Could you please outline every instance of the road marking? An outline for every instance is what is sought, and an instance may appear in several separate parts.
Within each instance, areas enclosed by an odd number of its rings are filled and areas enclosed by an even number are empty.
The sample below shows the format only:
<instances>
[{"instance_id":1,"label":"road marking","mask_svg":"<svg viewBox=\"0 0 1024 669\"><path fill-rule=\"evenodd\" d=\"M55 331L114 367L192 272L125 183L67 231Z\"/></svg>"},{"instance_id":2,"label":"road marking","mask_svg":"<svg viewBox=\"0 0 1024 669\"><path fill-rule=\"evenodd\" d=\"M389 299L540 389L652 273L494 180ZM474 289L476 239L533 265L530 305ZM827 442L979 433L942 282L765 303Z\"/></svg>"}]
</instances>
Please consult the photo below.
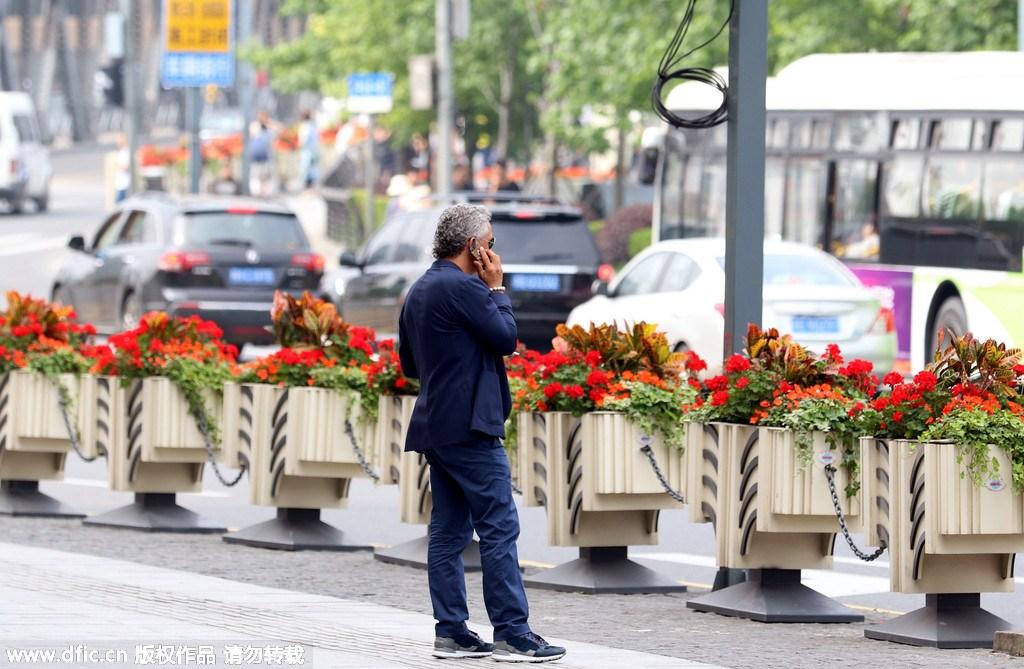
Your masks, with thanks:
<instances>
[{"instance_id":1,"label":"road marking","mask_svg":"<svg viewBox=\"0 0 1024 669\"><path fill-rule=\"evenodd\" d=\"M13 256L34 253L63 247L68 243L65 236L49 237L31 233L16 233L7 235L0 234L0 256Z\"/></svg>"},{"instance_id":2,"label":"road marking","mask_svg":"<svg viewBox=\"0 0 1024 669\"><path fill-rule=\"evenodd\" d=\"M107 489L109 487L107 481L70 477L66 477L62 480L53 482L76 486ZM221 491L202 491L200 492L186 492L182 494L213 498L229 498L232 494Z\"/></svg>"}]
</instances>

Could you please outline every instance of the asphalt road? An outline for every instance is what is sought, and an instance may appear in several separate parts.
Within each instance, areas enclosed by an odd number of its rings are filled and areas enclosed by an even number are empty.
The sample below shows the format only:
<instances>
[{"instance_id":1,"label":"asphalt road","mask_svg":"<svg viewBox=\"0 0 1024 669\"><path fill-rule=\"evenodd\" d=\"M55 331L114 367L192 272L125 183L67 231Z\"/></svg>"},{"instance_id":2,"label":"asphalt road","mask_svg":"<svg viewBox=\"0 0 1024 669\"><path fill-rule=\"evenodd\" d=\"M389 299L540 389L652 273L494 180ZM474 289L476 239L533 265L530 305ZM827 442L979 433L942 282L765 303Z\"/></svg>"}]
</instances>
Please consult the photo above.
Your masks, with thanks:
<instances>
[{"instance_id":1,"label":"asphalt road","mask_svg":"<svg viewBox=\"0 0 1024 669\"><path fill-rule=\"evenodd\" d=\"M0 214L0 288L48 296L51 280L66 253L66 241L71 234L91 234L103 219L102 152L95 148L62 151L53 155L55 171L49 212L16 215ZM631 553L649 566L682 581L697 585L709 585L715 576L712 526L689 524L682 510L662 513L660 546L636 548ZM836 563L834 571L806 573L805 583L852 605L895 611L908 611L923 605L923 597L888 593L888 566L885 557L870 566L857 561L839 537L836 548ZM355 481L348 509L324 512L324 519L347 531L354 541L389 545L421 536L426 528L399 523L397 488L372 485L368 480ZM70 457L65 483L44 483L43 489L91 514L130 502L130 495L108 491L104 461L87 464ZM204 493L182 495L181 503L237 529L273 517L273 510L249 505L244 483L233 490L222 487L208 470ZM520 558L536 566L559 564L575 557L575 550L546 546L546 518L543 508L521 509ZM1024 600L1015 594L986 595L983 602L990 610L1013 621L1024 623Z\"/></svg>"}]
</instances>

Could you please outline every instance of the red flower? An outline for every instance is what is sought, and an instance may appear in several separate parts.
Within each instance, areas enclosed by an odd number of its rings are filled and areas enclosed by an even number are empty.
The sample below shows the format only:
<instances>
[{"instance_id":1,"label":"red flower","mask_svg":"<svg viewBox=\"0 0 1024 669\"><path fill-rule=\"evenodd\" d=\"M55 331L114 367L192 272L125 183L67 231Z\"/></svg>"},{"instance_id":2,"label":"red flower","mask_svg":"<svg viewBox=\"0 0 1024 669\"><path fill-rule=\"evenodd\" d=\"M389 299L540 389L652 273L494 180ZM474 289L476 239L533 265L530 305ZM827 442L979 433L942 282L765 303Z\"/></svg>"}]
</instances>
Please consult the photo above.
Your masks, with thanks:
<instances>
[{"instance_id":1,"label":"red flower","mask_svg":"<svg viewBox=\"0 0 1024 669\"><path fill-rule=\"evenodd\" d=\"M588 351L585 357L585 363L591 367L597 367L602 361L602 354L598 351Z\"/></svg>"},{"instance_id":2,"label":"red flower","mask_svg":"<svg viewBox=\"0 0 1024 669\"><path fill-rule=\"evenodd\" d=\"M32 331L30 327L24 325L20 325L12 328L11 333L16 337L22 337L31 335Z\"/></svg>"},{"instance_id":3,"label":"red flower","mask_svg":"<svg viewBox=\"0 0 1024 669\"><path fill-rule=\"evenodd\" d=\"M751 366L750 360L743 355L735 354L728 359L725 364L725 371L729 373L740 373L749 370Z\"/></svg>"},{"instance_id":4,"label":"red flower","mask_svg":"<svg viewBox=\"0 0 1024 669\"><path fill-rule=\"evenodd\" d=\"M903 417L903 413L899 411L894 411L892 414L892 420L897 423L901 422Z\"/></svg>"},{"instance_id":5,"label":"red flower","mask_svg":"<svg viewBox=\"0 0 1024 669\"><path fill-rule=\"evenodd\" d=\"M579 385L570 385L565 388L565 393L572 399L579 399L584 396L584 392L583 388Z\"/></svg>"},{"instance_id":6,"label":"red flower","mask_svg":"<svg viewBox=\"0 0 1024 669\"><path fill-rule=\"evenodd\" d=\"M894 386L903 382L903 375L895 371L891 371L883 377L883 382L887 385Z\"/></svg>"},{"instance_id":7,"label":"red flower","mask_svg":"<svg viewBox=\"0 0 1024 669\"><path fill-rule=\"evenodd\" d=\"M562 385L558 382L554 382L545 387L544 392L545 396L549 399L553 399L562 389Z\"/></svg>"},{"instance_id":8,"label":"red flower","mask_svg":"<svg viewBox=\"0 0 1024 669\"><path fill-rule=\"evenodd\" d=\"M708 366L706 362L695 352L688 352L685 365L687 370L694 372L698 372L706 370Z\"/></svg>"},{"instance_id":9,"label":"red flower","mask_svg":"<svg viewBox=\"0 0 1024 669\"><path fill-rule=\"evenodd\" d=\"M1018 364L1013 367L1013 372L1019 376L1020 376L1024 375L1024 364Z\"/></svg>"},{"instance_id":10,"label":"red flower","mask_svg":"<svg viewBox=\"0 0 1024 669\"><path fill-rule=\"evenodd\" d=\"M826 346L826 357L833 361L836 364L842 365L844 361L839 346L833 343Z\"/></svg>"},{"instance_id":11,"label":"red flower","mask_svg":"<svg viewBox=\"0 0 1024 669\"><path fill-rule=\"evenodd\" d=\"M735 387L738 389L746 388L749 384L749 378L744 376L739 378L735 383Z\"/></svg>"},{"instance_id":12,"label":"red flower","mask_svg":"<svg viewBox=\"0 0 1024 669\"><path fill-rule=\"evenodd\" d=\"M728 391L724 390L718 390L713 393L711 397L711 402L712 406L721 406L727 403L729 395Z\"/></svg>"},{"instance_id":13,"label":"red flower","mask_svg":"<svg viewBox=\"0 0 1024 669\"><path fill-rule=\"evenodd\" d=\"M399 389L403 389L407 386L407 382L405 378L400 377L395 380L394 384L395 388Z\"/></svg>"},{"instance_id":14,"label":"red flower","mask_svg":"<svg viewBox=\"0 0 1024 669\"><path fill-rule=\"evenodd\" d=\"M709 390L716 391L725 390L728 386L728 378L722 375L719 375L707 380L706 384Z\"/></svg>"},{"instance_id":15,"label":"red flower","mask_svg":"<svg viewBox=\"0 0 1024 669\"><path fill-rule=\"evenodd\" d=\"M610 379L607 373L601 370L594 369L586 378L586 384L591 387L595 386L606 385L609 383Z\"/></svg>"},{"instance_id":16,"label":"red flower","mask_svg":"<svg viewBox=\"0 0 1024 669\"><path fill-rule=\"evenodd\" d=\"M925 370L917 373L914 377L914 382L922 392L927 392L934 389L937 384L937 377L930 371Z\"/></svg>"}]
</instances>

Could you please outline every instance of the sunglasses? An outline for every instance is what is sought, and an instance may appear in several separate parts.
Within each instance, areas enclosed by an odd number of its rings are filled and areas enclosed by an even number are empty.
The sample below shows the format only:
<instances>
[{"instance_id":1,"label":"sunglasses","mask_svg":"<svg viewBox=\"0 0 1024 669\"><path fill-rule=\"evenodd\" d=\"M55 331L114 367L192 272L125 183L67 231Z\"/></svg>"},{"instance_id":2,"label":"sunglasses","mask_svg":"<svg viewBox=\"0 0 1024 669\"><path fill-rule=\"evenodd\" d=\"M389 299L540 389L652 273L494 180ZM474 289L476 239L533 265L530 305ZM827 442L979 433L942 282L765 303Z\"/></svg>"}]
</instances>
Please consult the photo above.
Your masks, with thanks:
<instances>
[{"instance_id":1,"label":"sunglasses","mask_svg":"<svg viewBox=\"0 0 1024 669\"><path fill-rule=\"evenodd\" d=\"M493 249L495 245L496 239L495 237L492 237L489 241L487 245L487 249L491 250Z\"/></svg>"}]
</instances>

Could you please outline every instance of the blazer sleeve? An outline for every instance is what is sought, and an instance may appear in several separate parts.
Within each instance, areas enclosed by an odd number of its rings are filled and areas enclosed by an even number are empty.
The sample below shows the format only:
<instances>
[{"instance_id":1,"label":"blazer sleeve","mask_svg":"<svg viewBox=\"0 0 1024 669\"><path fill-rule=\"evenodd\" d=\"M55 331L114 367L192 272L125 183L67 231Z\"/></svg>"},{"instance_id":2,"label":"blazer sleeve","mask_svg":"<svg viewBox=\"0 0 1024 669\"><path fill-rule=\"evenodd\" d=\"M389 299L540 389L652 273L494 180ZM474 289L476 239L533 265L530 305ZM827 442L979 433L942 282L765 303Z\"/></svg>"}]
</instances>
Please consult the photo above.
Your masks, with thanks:
<instances>
[{"instance_id":1,"label":"blazer sleeve","mask_svg":"<svg viewBox=\"0 0 1024 669\"><path fill-rule=\"evenodd\" d=\"M406 324L405 311L403 306L399 321L399 342L398 351L403 374L407 377L413 379L419 379L419 372L413 354L411 343L410 333L407 329Z\"/></svg>"},{"instance_id":2,"label":"blazer sleeve","mask_svg":"<svg viewBox=\"0 0 1024 669\"><path fill-rule=\"evenodd\" d=\"M456 294L455 309L461 322L492 353L503 356L510 355L515 352L518 339L517 326L509 298L503 293L491 293L484 283L477 278L462 283L462 289Z\"/></svg>"}]
</instances>

